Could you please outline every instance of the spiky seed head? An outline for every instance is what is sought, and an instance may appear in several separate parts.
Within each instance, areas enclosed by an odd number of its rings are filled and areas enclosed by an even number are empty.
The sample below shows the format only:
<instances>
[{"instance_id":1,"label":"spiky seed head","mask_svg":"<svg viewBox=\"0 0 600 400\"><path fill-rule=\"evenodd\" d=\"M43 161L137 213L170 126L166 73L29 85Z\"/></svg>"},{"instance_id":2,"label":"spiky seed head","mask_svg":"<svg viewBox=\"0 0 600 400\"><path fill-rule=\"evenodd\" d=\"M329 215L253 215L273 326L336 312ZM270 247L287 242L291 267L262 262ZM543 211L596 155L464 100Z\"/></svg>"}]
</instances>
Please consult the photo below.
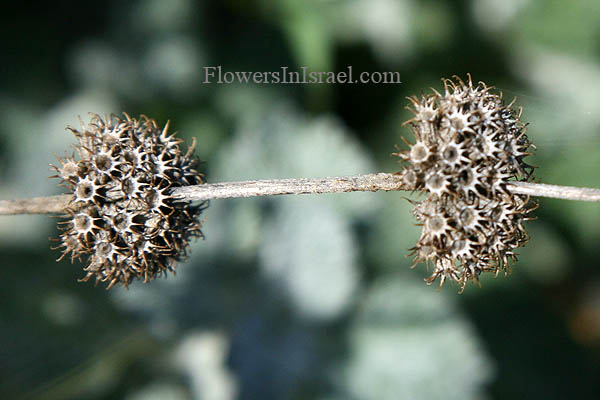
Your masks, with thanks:
<instances>
[{"instance_id":1,"label":"spiky seed head","mask_svg":"<svg viewBox=\"0 0 600 400\"><path fill-rule=\"evenodd\" d=\"M482 272L509 271L508 260L516 260L514 250L527 243L528 237L521 222L534 207L526 196L511 194L505 189L510 180L532 180L533 167L524 162L531 145L525 133L525 126L520 119L521 111L513 108L513 103L505 105L500 94L493 93L493 88L481 83L474 85L469 75L466 83L456 76L453 80L443 79L444 89L442 94L434 90L432 94L409 98L415 117L404 123L411 128L416 140L407 150L396 153L405 163L401 175L405 184L427 196L424 200L417 202L413 213L423 226L422 234L414 250L415 263L432 261L434 267L432 275L426 281L431 284L439 278L441 286L446 280L458 281L462 291L469 280L476 281Z\"/></svg>"},{"instance_id":2,"label":"spiky seed head","mask_svg":"<svg viewBox=\"0 0 600 400\"><path fill-rule=\"evenodd\" d=\"M62 182L70 188L73 198L67 209L67 221L60 238L64 256L71 253L71 260L86 258L84 282L94 277L97 282L106 282L109 288L117 284L128 286L135 278L147 282L174 270L175 264L186 256L186 250L191 237L202 237L198 218L206 204L194 205L170 198L170 191L176 187L203 183L203 177L196 169L198 162L193 155L193 146L184 154L180 148L181 140L167 133L167 126L160 130L155 121L143 116L136 119L124 114L124 118L112 116L105 118L93 114L90 122L79 130L69 128L78 140L75 148L78 155L59 160L61 165L55 167Z\"/></svg>"}]
</instances>

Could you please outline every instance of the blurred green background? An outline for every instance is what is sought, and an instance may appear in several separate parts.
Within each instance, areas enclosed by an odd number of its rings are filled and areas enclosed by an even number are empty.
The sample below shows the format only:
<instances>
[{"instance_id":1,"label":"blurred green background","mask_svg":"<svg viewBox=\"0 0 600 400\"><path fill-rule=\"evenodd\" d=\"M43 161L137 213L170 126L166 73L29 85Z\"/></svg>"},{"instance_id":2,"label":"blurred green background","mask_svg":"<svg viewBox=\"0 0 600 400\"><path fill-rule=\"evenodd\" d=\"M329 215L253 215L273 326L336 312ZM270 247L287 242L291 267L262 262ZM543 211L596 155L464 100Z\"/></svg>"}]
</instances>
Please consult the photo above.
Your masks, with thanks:
<instances>
[{"instance_id":1,"label":"blurred green background","mask_svg":"<svg viewBox=\"0 0 600 400\"><path fill-rule=\"evenodd\" d=\"M411 268L407 253L419 236L404 193L356 193L350 194L213 201L204 215L206 239L193 243L191 257L169 279L110 290L76 282L83 274L80 265L54 261L59 255L47 238L57 236L56 219L45 216L0 217L0 399L321 399L537 399L600 398L600 209L598 205L544 199L528 229L532 237L509 278L484 278L482 289L470 285L462 296L449 284L440 291L424 285L425 267ZM361 0L164 1L158 0L80 2L61 0L5 6L0 17L0 199L59 194L48 165L69 151L74 138L63 129L88 119L88 112L146 114L163 124L169 119L189 144L194 136L208 182L282 177L314 177L397 171L400 167L390 154L408 131L400 126L408 116L406 96L441 87L440 78L467 74L501 89L509 100L518 95L536 150L537 178L546 183L600 187L600 3L596 1L491 0L471 1ZM202 84L204 66L222 66L224 71L269 71L306 66L315 71L400 71L402 84L274 85Z\"/></svg>"}]
</instances>

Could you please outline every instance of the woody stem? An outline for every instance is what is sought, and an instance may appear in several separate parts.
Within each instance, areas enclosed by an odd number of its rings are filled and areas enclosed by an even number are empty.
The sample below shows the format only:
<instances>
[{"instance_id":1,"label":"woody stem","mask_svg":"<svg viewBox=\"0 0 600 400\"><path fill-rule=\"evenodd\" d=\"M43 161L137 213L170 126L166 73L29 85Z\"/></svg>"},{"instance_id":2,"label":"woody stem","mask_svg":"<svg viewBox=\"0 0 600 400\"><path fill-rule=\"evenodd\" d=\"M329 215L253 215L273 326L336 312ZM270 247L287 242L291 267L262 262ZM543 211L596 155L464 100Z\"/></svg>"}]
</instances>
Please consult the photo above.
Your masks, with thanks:
<instances>
[{"instance_id":1,"label":"woody stem","mask_svg":"<svg viewBox=\"0 0 600 400\"><path fill-rule=\"evenodd\" d=\"M259 180L205 184L174 188L170 195L177 201L197 201L218 199L299 194L318 194L363 191L409 191L413 189L404 183L401 176L397 174L379 173L365 175L337 177ZM600 202L600 189L575 187L523 182L511 182L506 186L511 193L539 197L596 202ZM13 200L0 200L0 215L37 214L57 214L64 213L67 206L72 199L72 195L53 196Z\"/></svg>"}]
</instances>

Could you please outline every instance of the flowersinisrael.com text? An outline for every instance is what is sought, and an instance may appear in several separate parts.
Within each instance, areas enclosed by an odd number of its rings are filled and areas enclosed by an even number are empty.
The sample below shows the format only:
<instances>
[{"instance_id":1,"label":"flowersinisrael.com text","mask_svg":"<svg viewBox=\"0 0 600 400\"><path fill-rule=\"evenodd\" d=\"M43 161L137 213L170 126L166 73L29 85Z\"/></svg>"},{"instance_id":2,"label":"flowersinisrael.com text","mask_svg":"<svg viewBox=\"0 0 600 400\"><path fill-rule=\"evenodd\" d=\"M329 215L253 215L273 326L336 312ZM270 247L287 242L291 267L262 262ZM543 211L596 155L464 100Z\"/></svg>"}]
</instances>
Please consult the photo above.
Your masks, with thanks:
<instances>
[{"instance_id":1,"label":"flowersinisrael.com text","mask_svg":"<svg viewBox=\"0 0 600 400\"><path fill-rule=\"evenodd\" d=\"M352 66L348 66L344 71L333 72L311 71L309 67L302 66L299 71L292 71L287 67L281 67L279 71L263 72L223 71L221 66L202 67L204 68L204 78L203 83L208 84L212 83L223 84L239 83L272 84L370 84L397 84L401 83L400 72L366 72L354 73Z\"/></svg>"}]
</instances>

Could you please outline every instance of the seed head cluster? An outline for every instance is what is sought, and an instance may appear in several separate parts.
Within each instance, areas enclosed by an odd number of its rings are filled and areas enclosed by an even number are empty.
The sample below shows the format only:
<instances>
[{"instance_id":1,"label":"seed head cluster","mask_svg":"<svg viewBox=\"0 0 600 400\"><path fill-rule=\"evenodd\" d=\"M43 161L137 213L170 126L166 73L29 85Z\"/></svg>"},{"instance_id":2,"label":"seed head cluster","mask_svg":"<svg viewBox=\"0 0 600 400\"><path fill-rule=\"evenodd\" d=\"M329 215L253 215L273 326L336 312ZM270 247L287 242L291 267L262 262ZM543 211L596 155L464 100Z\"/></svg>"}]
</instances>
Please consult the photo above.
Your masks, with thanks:
<instances>
[{"instance_id":1,"label":"seed head cluster","mask_svg":"<svg viewBox=\"0 0 600 400\"><path fill-rule=\"evenodd\" d=\"M194 145L184 154L180 149L181 140L168 133L168 124L160 130L155 121L143 116L138 119L132 118L125 114L123 118L113 116L104 119L94 114L90 122L81 131L68 127L80 142L75 146L78 157L59 158L60 166L55 166L57 175L73 194L60 238L63 254L59 260L70 254L71 260L85 258L86 262L84 282L95 276L96 282L106 282L109 288L118 283L128 286L136 277L146 282L174 270L175 264L185 256L189 238L202 236L198 219L204 205L192 206L188 203L175 201L169 193L174 187L204 183L202 176L196 170L197 160L193 153Z\"/></svg>"},{"instance_id":2,"label":"seed head cluster","mask_svg":"<svg viewBox=\"0 0 600 400\"><path fill-rule=\"evenodd\" d=\"M447 280L458 281L462 291L468 281L477 282L481 272L509 272L509 261L516 261L515 249L526 244L528 237L522 222L528 219L528 213L535 208L526 196L512 194L506 188L511 180L531 180L533 168L524 161L532 146L525 133L527 127L520 121L521 111L513 109L514 102L504 105L501 94L492 93L493 89L481 82L474 87L470 75L466 83L456 76L454 80L444 79L444 94L433 90L433 94L409 98L415 117L406 122L415 136L414 144L407 141L409 149L395 154L406 161L401 175L406 185L427 195L425 199L415 203L414 214L422 227L422 234L413 250L415 265L420 262L433 265L433 273L426 281L430 284L440 278L440 287Z\"/></svg>"}]
</instances>

